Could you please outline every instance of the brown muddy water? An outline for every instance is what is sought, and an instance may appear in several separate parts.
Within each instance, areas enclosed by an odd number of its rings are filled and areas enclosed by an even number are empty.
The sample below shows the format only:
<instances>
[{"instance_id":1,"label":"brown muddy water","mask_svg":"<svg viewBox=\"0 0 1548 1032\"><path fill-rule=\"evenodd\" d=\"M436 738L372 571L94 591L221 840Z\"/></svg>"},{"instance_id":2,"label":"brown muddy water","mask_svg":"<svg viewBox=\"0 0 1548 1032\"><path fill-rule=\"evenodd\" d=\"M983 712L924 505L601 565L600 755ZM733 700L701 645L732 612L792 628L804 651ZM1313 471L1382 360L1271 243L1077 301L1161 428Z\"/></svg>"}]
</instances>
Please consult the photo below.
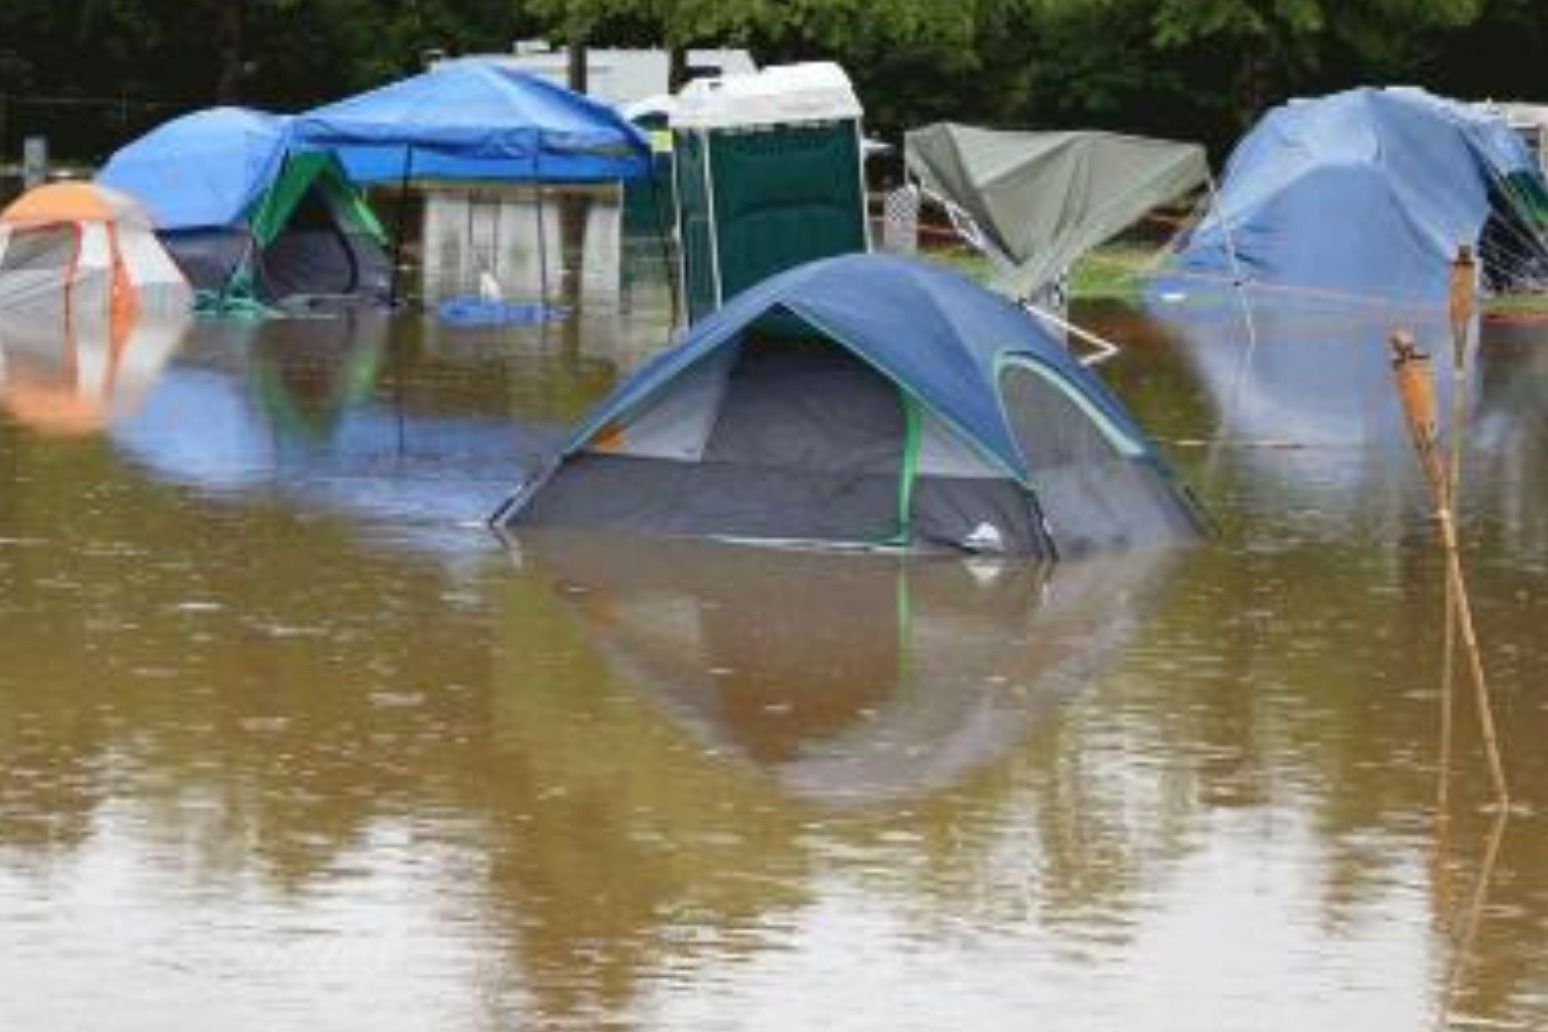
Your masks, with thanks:
<instances>
[{"instance_id":1,"label":"brown muddy water","mask_svg":"<svg viewBox=\"0 0 1548 1032\"><path fill-rule=\"evenodd\" d=\"M1214 514L1217 539L1198 550L1113 557L1048 573L1018 565L791 554L550 534L502 546L479 521L615 376L662 340L660 312L607 313L544 329L451 331L419 317L314 319L245 327L199 324L188 339L102 343L4 339L0 463L0 1030L751 1030L1410 1030L1433 1027L1440 1012L1519 1029L1548 1027L1548 645L1548 327L1491 324L1474 395L1465 520L1471 577L1519 809L1505 824L1490 872L1486 773L1470 708L1460 707L1455 819L1436 824L1440 568L1417 476L1398 429L1379 343L1330 321L1272 325L1250 352L1224 319L1165 328L1121 307L1085 313L1133 347L1104 368Z\"/></svg>"}]
</instances>

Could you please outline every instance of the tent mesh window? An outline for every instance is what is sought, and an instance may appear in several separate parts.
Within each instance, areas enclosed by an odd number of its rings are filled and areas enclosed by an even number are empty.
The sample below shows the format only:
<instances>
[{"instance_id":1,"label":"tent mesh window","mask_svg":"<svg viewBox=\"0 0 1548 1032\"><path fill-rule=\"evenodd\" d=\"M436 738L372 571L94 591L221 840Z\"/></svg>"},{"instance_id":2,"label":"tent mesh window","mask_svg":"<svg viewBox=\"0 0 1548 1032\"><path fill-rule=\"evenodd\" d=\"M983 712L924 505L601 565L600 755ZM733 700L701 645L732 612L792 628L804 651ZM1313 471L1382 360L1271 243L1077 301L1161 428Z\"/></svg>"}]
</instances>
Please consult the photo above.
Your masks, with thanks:
<instances>
[{"instance_id":1,"label":"tent mesh window","mask_svg":"<svg viewBox=\"0 0 1548 1032\"><path fill-rule=\"evenodd\" d=\"M77 246L76 230L71 226L46 226L13 230L0 260L0 272L56 271L62 274L74 263Z\"/></svg>"},{"instance_id":2,"label":"tent mesh window","mask_svg":"<svg viewBox=\"0 0 1548 1032\"><path fill-rule=\"evenodd\" d=\"M1009 363L1000 374L1002 397L1019 445L1026 459L1036 495L1059 553L1067 558L1106 549L1143 547L1196 534L1195 518L1159 466L1099 414L1076 401L1075 388L1062 386L1054 373L1033 362Z\"/></svg>"},{"instance_id":3,"label":"tent mesh window","mask_svg":"<svg viewBox=\"0 0 1548 1032\"><path fill-rule=\"evenodd\" d=\"M63 320L71 297L70 290L77 275L75 268L80 245L77 227L72 224L13 228L0 256L0 309L9 315Z\"/></svg>"}]
</instances>

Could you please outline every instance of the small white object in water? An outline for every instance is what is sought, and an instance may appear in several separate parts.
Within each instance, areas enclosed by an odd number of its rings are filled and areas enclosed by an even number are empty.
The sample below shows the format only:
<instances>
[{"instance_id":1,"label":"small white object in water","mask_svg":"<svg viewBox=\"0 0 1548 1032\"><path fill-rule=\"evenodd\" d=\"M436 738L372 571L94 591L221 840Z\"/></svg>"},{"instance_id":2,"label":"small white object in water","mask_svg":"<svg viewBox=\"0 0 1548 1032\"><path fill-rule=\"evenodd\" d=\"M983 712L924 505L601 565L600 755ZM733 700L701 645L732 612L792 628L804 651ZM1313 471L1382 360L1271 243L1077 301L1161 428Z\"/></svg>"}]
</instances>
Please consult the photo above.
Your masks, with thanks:
<instances>
[{"instance_id":1,"label":"small white object in water","mask_svg":"<svg viewBox=\"0 0 1548 1032\"><path fill-rule=\"evenodd\" d=\"M964 566L975 583L980 586L987 586L998 580L1004 569L1004 560L996 559L973 558L964 561Z\"/></svg>"},{"instance_id":2,"label":"small white object in water","mask_svg":"<svg viewBox=\"0 0 1548 1032\"><path fill-rule=\"evenodd\" d=\"M1171 291L1173 292L1163 292L1160 296L1160 300L1169 304L1175 304L1183 302L1187 300L1187 295L1182 292Z\"/></svg>"},{"instance_id":3,"label":"small white object in water","mask_svg":"<svg viewBox=\"0 0 1548 1032\"><path fill-rule=\"evenodd\" d=\"M1003 552L1005 548L1003 536L997 527L987 522L981 522L967 535L960 542L962 548L979 553L996 553Z\"/></svg>"}]
</instances>

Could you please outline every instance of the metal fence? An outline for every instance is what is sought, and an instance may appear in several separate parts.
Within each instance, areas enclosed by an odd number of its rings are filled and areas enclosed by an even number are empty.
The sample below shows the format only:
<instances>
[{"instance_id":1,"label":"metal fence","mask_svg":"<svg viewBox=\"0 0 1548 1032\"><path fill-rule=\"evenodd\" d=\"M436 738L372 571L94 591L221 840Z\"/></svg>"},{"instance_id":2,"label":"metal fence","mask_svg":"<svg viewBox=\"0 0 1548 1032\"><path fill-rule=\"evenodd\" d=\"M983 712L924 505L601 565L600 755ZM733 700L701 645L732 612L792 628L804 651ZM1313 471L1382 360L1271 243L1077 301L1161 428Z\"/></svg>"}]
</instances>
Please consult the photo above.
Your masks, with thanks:
<instances>
[{"instance_id":1,"label":"metal fence","mask_svg":"<svg viewBox=\"0 0 1548 1032\"><path fill-rule=\"evenodd\" d=\"M51 163L67 166L95 167L121 145L167 119L191 108L191 104L131 97L76 97L0 94L0 165L10 167L22 161L23 141L30 137L46 137Z\"/></svg>"}]
</instances>

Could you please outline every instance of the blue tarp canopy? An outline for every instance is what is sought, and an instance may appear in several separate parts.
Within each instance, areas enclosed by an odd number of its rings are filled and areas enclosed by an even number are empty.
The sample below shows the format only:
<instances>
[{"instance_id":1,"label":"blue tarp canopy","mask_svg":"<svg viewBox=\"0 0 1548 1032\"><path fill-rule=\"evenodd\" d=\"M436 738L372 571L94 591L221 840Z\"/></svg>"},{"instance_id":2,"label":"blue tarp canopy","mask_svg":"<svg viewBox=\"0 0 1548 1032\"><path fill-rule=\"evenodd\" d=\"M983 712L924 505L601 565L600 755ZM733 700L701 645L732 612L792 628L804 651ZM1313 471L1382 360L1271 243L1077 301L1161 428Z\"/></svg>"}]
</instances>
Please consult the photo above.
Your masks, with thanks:
<instances>
[{"instance_id":1,"label":"blue tarp canopy","mask_svg":"<svg viewBox=\"0 0 1548 1032\"><path fill-rule=\"evenodd\" d=\"M784 272L744 292L694 326L676 346L645 365L602 403L571 439L565 453L576 454L609 425L622 422L688 370L718 352L738 345L749 327L768 316L791 315L817 329L888 377L903 391L955 427L1022 483L1030 483L1030 469L1018 445L998 388L1000 363L1013 356L1022 356L1049 367L1080 396L1077 404L1099 413L1133 445L1149 454L1146 435L1108 389L1025 311L950 269L893 256L859 253L818 261Z\"/></svg>"},{"instance_id":2,"label":"blue tarp canopy","mask_svg":"<svg viewBox=\"0 0 1548 1032\"><path fill-rule=\"evenodd\" d=\"M117 151L96 177L99 182L134 196L147 206L159 230L177 230L232 225L241 221L256 198L268 188L283 161L290 118L237 107L217 107L170 120Z\"/></svg>"},{"instance_id":3,"label":"blue tarp canopy","mask_svg":"<svg viewBox=\"0 0 1548 1032\"><path fill-rule=\"evenodd\" d=\"M1312 100L1298 100L1271 110L1241 142L1230 159L1218 198L1172 265L1169 287L1192 293L1236 277L1230 252L1234 247L1242 276L1251 283L1378 300L1434 304L1446 299L1449 264L1461 244L1481 250L1490 282L1503 290L1541 280L1548 259L1543 220L1548 214L1548 188L1520 139L1501 119L1413 88L1361 88Z\"/></svg>"},{"instance_id":4,"label":"blue tarp canopy","mask_svg":"<svg viewBox=\"0 0 1548 1032\"><path fill-rule=\"evenodd\" d=\"M445 63L425 73L298 115L293 131L297 146L336 149L354 181L368 183L418 178L524 181L605 181L640 177L650 174L650 148L645 136L610 107L538 77L489 60L465 59Z\"/></svg>"}]
</instances>

